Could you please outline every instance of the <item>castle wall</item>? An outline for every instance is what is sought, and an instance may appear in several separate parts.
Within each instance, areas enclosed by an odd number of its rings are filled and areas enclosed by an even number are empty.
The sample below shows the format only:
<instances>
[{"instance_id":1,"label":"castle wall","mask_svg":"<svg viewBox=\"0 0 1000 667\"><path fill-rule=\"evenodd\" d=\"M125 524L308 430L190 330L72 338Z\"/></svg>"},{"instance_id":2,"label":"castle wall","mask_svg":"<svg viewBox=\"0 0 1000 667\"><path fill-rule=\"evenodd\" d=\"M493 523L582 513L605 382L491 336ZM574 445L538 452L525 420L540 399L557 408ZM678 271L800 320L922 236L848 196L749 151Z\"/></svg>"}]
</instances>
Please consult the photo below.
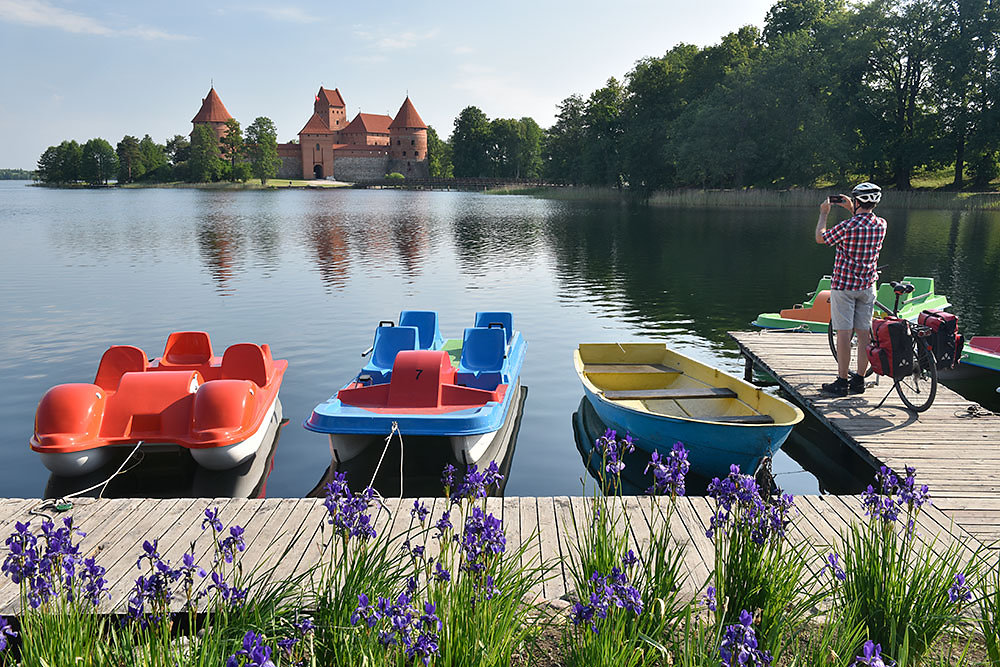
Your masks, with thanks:
<instances>
[{"instance_id":1,"label":"castle wall","mask_svg":"<svg viewBox=\"0 0 1000 667\"><path fill-rule=\"evenodd\" d=\"M429 165L427 159L415 160L409 160L401 158L391 158L389 162L386 173L397 172L408 178L429 178ZM427 152L422 152L425 157Z\"/></svg>"},{"instance_id":2,"label":"castle wall","mask_svg":"<svg viewBox=\"0 0 1000 667\"><path fill-rule=\"evenodd\" d=\"M389 157L380 155L371 157L343 157L339 156L335 159L334 168L334 175L337 181L353 182L379 180L388 172Z\"/></svg>"},{"instance_id":3,"label":"castle wall","mask_svg":"<svg viewBox=\"0 0 1000 667\"><path fill-rule=\"evenodd\" d=\"M285 179L300 179L302 176L302 169L301 148L299 144L289 143L278 145L278 155L281 160L281 165L277 172L276 178Z\"/></svg>"}]
</instances>

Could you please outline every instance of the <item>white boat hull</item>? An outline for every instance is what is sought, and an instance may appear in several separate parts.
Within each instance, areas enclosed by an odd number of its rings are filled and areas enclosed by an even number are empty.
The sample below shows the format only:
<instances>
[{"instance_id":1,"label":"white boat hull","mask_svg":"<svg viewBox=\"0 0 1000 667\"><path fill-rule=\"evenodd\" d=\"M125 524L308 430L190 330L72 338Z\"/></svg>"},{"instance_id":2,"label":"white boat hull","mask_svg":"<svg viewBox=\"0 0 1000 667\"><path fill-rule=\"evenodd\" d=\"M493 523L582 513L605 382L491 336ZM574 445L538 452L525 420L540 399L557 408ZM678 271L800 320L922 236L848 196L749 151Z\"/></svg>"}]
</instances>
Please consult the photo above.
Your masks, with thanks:
<instances>
[{"instance_id":1,"label":"white boat hull","mask_svg":"<svg viewBox=\"0 0 1000 667\"><path fill-rule=\"evenodd\" d=\"M244 441L221 447L197 449L189 449L192 456L199 465L210 470L228 470L237 466L255 454L264 441L275 412L277 396L256 431ZM110 447L103 447L66 453L39 452L42 462L53 474L63 477L74 477L93 472L109 462L115 453L133 449L135 445L129 444ZM150 443L141 446L148 447L177 446L171 444Z\"/></svg>"}]
</instances>

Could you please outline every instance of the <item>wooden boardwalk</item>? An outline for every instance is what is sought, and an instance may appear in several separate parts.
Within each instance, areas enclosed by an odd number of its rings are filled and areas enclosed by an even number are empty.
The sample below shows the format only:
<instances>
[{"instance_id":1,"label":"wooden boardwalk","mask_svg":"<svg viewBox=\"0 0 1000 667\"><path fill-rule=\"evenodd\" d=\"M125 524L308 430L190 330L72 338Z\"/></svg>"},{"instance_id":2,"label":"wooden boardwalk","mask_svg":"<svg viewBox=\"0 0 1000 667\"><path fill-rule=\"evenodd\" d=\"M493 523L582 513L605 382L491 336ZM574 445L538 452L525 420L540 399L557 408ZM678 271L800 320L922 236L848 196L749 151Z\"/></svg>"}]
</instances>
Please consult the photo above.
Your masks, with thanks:
<instances>
[{"instance_id":1,"label":"wooden boardwalk","mask_svg":"<svg viewBox=\"0 0 1000 667\"><path fill-rule=\"evenodd\" d=\"M220 519L226 526L237 524L245 528L246 549L241 558L245 573L258 566L275 569L272 576L283 579L304 572L320 560L327 531L321 531L327 513L321 499L187 499L78 499L70 513L76 527L88 533L81 541L82 551L107 569L106 577L113 596L105 611L123 611L136 577L142 573L135 567L144 540L157 539L159 552L175 564L194 542L197 562L207 568L211 563L211 535L202 532L203 511L218 506ZM563 607L574 596L569 557L575 547L575 525L588 521L588 499L581 497L511 497L487 499L487 510L503 520L509 551L526 542L525 566L552 563L551 576L534 591L537 597ZM704 535L712 512L711 500L702 497L680 498L669 526L675 543L685 545L685 593L693 597L703 587L713 562L713 543ZM791 531L821 548L836 543L836 536L848 522L864 520L859 497L803 496L796 499L798 513ZM631 547L639 552L649 541L651 531L661 527L668 500L626 496L620 500ZM375 519L376 530L403 539L413 523L410 514L414 499L389 499ZM41 499L0 499L0 538L13 533L15 521L31 521L36 533L41 519L35 512L44 505ZM933 508L920 516L918 532L922 539L937 537L948 543L955 528L941 511ZM0 616L18 612L19 590L5 577L0 580ZM423 498L434 522L447 507L446 498ZM815 572L823 566L821 554L809 567ZM452 524L462 525L453 511Z\"/></svg>"},{"instance_id":2,"label":"wooden boardwalk","mask_svg":"<svg viewBox=\"0 0 1000 667\"><path fill-rule=\"evenodd\" d=\"M917 414L906 409L894 390L880 408L875 408L893 384L884 378L862 395L834 398L820 394L820 385L831 380L837 371L824 334L760 332L730 332L746 358L773 376L784 389L862 457L874 466L887 465L899 471L908 465L916 467L918 483L929 484L933 503L967 531L988 544L1000 538L1000 416L968 411L973 403L939 384L936 399L927 411Z\"/></svg>"}]
</instances>

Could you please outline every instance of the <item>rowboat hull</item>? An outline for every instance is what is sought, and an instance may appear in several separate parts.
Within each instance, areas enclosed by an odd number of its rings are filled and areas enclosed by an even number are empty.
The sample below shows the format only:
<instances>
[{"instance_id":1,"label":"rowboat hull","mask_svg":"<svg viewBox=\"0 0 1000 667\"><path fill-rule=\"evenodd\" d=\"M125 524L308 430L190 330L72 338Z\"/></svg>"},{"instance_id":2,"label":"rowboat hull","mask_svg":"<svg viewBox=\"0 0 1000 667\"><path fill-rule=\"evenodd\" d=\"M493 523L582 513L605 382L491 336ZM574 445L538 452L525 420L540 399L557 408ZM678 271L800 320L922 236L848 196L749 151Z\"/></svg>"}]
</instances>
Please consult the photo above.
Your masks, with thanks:
<instances>
[{"instance_id":1,"label":"rowboat hull","mask_svg":"<svg viewBox=\"0 0 1000 667\"><path fill-rule=\"evenodd\" d=\"M621 435L630 433L636 446L648 452L669 450L678 440L689 450L688 459L697 474L708 478L726 475L732 463L744 470L753 471L764 457L773 455L787 438L792 429L803 417L802 412L793 405L741 380L667 349L664 344L650 343L584 344L574 353L574 361L587 398L602 421Z\"/></svg>"}]
</instances>

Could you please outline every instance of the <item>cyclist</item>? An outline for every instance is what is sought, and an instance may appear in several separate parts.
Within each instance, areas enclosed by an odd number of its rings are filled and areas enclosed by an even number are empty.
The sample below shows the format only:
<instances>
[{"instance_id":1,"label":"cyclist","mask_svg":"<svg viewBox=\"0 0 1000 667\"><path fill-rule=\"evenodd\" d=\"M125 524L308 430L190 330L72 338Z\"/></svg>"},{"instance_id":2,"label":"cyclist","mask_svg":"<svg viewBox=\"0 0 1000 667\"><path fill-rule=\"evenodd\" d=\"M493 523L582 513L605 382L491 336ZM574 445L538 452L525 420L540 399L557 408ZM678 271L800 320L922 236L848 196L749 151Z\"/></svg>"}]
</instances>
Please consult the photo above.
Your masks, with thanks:
<instances>
[{"instance_id":1,"label":"cyclist","mask_svg":"<svg viewBox=\"0 0 1000 667\"><path fill-rule=\"evenodd\" d=\"M833 195L820 204L820 212L815 232L816 243L832 246L836 249L831 282L831 321L836 334L838 373L835 381L821 385L823 392L837 396L864 393L864 378L868 363L865 350L870 340L870 331L876 293L878 258L886 232L887 221L873 214L874 207L880 202L882 192L879 186L869 182L863 182L854 187L849 198L843 195ZM843 207L851 213L851 217L827 229L826 220L833 204ZM852 329L858 340L857 374L849 372Z\"/></svg>"}]
</instances>

